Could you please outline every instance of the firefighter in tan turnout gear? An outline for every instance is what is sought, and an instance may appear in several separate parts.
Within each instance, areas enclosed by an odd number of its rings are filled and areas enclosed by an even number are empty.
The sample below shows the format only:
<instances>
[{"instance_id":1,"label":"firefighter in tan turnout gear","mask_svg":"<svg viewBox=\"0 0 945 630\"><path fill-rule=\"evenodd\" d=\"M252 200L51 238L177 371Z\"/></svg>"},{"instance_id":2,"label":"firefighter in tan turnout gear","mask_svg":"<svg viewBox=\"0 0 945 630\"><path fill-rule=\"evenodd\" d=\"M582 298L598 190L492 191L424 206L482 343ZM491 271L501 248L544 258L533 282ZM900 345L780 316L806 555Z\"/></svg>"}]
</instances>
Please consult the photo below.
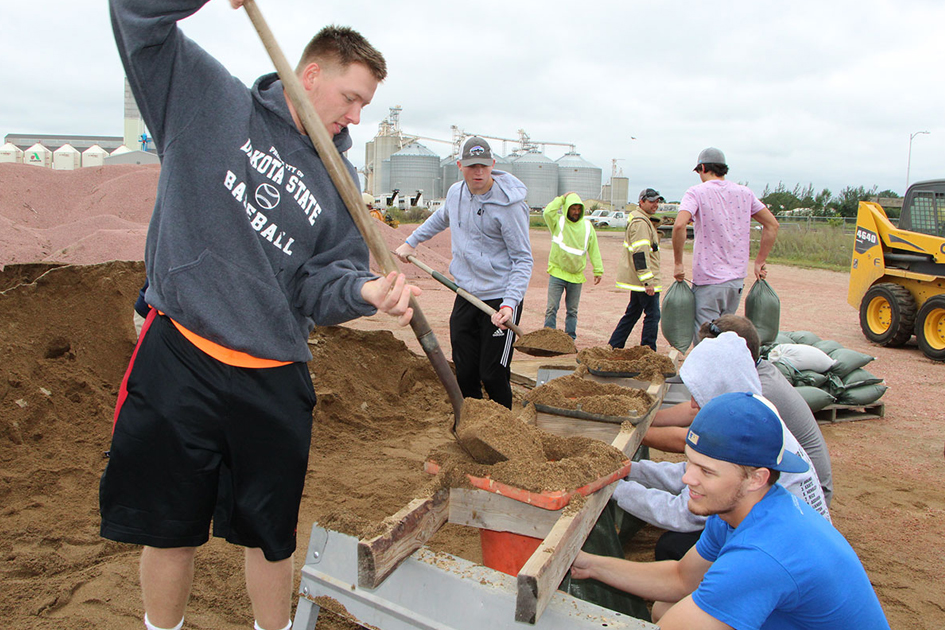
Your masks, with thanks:
<instances>
[{"instance_id":1,"label":"firefighter in tan turnout gear","mask_svg":"<svg viewBox=\"0 0 945 630\"><path fill-rule=\"evenodd\" d=\"M608 343L612 348L623 348L640 315L644 315L641 343L655 350L660 317L659 294L662 289L660 278L659 232L656 227L657 220L653 216L664 198L654 189L646 188L639 195L639 209L632 212L624 240L625 254L621 256L618 266L616 286L630 291L630 300L626 310L617 325Z\"/></svg>"}]
</instances>

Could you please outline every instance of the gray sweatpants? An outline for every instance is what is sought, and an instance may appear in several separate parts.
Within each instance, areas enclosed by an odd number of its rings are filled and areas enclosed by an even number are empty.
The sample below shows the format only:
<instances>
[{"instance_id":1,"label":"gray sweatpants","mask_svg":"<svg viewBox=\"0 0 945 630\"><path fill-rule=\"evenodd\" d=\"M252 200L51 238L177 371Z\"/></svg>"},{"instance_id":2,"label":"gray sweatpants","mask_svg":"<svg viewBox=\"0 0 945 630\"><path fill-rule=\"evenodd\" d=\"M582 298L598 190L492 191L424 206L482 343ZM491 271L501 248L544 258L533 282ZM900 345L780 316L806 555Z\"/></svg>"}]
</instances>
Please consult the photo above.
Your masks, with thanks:
<instances>
[{"instance_id":1,"label":"gray sweatpants","mask_svg":"<svg viewBox=\"0 0 945 630\"><path fill-rule=\"evenodd\" d=\"M693 347L698 344L699 339L698 334L700 328L703 323L710 322L725 314L735 314L738 308L744 285L744 279L737 279L718 284L708 285L693 285L692 289L695 297L695 327L693 339Z\"/></svg>"}]
</instances>

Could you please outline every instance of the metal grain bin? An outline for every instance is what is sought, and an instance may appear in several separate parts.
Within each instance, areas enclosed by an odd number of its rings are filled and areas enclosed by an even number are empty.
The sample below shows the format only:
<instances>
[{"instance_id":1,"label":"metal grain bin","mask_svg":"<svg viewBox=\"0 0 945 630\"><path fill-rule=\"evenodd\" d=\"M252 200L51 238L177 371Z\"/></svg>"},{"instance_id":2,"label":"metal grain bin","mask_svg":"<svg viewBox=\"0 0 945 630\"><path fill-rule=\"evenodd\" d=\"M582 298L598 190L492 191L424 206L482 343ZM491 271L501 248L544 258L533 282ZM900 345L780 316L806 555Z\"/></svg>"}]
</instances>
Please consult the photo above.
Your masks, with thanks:
<instances>
[{"instance_id":1,"label":"metal grain bin","mask_svg":"<svg viewBox=\"0 0 945 630\"><path fill-rule=\"evenodd\" d=\"M50 167L52 160L52 152L41 143L36 143L27 149L24 153L24 163L44 167Z\"/></svg>"},{"instance_id":2,"label":"metal grain bin","mask_svg":"<svg viewBox=\"0 0 945 630\"><path fill-rule=\"evenodd\" d=\"M58 170L74 170L80 167L81 163L81 155L79 151L75 149L72 145L67 143L56 150L53 154L53 169Z\"/></svg>"},{"instance_id":3,"label":"metal grain bin","mask_svg":"<svg viewBox=\"0 0 945 630\"><path fill-rule=\"evenodd\" d=\"M104 165L105 159L108 155L108 152L97 144L95 144L82 152L82 167L92 167Z\"/></svg>"},{"instance_id":4,"label":"metal grain bin","mask_svg":"<svg viewBox=\"0 0 945 630\"><path fill-rule=\"evenodd\" d=\"M571 191L575 192L583 199L595 199L600 195L602 179L602 170L581 157L578 153L569 152L556 161L558 165L558 186L557 191L558 195Z\"/></svg>"},{"instance_id":5,"label":"metal grain bin","mask_svg":"<svg viewBox=\"0 0 945 630\"><path fill-rule=\"evenodd\" d=\"M11 142L8 142L1 147L0 148L0 163L23 163L24 159L24 152Z\"/></svg>"},{"instance_id":6,"label":"metal grain bin","mask_svg":"<svg viewBox=\"0 0 945 630\"><path fill-rule=\"evenodd\" d=\"M440 162L440 181L438 187L437 198L445 198L447 192L452 184L460 180L461 178L457 162L457 156L453 155L443 158Z\"/></svg>"},{"instance_id":7,"label":"metal grain bin","mask_svg":"<svg viewBox=\"0 0 945 630\"><path fill-rule=\"evenodd\" d=\"M435 194L440 176L440 159L438 155L426 147L418 143L412 143L390 156L390 190L398 189L405 195L412 195L418 191L423 191L425 195L432 198Z\"/></svg>"},{"instance_id":8,"label":"metal grain bin","mask_svg":"<svg viewBox=\"0 0 945 630\"><path fill-rule=\"evenodd\" d=\"M526 202L530 208L543 208L558 195L558 164L543 154L536 152L529 152L520 156L512 162L512 173L522 181L528 189Z\"/></svg>"}]
</instances>

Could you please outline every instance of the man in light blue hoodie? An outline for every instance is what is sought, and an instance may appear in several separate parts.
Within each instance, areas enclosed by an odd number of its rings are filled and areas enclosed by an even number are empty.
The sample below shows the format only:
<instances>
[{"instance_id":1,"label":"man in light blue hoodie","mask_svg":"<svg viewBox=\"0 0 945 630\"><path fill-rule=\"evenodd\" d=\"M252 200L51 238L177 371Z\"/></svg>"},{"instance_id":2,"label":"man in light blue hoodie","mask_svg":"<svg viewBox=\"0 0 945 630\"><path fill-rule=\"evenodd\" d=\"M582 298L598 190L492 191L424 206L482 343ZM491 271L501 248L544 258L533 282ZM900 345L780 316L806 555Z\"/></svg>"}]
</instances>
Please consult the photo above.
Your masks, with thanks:
<instances>
[{"instance_id":1,"label":"man in light blue hoodie","mask_svg":"<svg viewBox=\"0 0 945 630\"><path fill-rule=\"evenodd\" d=\"M414 255L418 244L449 228L451 236L452 258L449 270L456 284L498 311L490 317L457 294L450 319L450 330L452 357L461 390L465 398L482 398L482 385L491 399L511 409L510 366L514 336L505 326L506 321L519 322L524 294L530 278L533 262L529 237L529 209L525 202L527 190L524 184L509 173L493 170L495 162L489 144L483 138L471 137L466 141L458 165L464 180L451 185L442 207L410 235L395 253L406 262L408 255Z\"/></svg>"}]
</instances>

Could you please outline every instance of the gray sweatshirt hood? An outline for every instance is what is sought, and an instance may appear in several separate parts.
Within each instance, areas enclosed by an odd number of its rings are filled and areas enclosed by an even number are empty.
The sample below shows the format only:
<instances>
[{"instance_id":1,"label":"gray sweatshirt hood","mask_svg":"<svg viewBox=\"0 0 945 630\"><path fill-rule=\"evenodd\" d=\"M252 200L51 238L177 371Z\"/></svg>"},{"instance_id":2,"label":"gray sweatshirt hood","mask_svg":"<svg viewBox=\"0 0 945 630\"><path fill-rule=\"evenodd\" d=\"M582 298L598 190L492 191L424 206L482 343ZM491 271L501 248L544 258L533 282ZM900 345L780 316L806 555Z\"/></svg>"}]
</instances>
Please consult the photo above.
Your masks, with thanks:
<instances>
[{"instance_id":1,"label":"gray sweatshirt hood","mask_svg":"<svg viewBox=\"0 0 945 630\"><path fill-rule=\"evenodd\" d=\"M277 73L269 73L258 78L252 88L253 99L285 121L294 128L297 128L287 103L287 98L282 81L278 77ZM338 151L343 153L351 148L353 144L348 128L346 126L341 132L333 137L333 142Z\"/></svg>"},{"instance_id":2,"label":"gray sweatshirt hood","mask_svg":"<svg viewBox=\"0 0 945 630\"><path fill-rule=\"evenodd\" d=\"M719 337L703 339L689 354L680 370L680 376L697 404L701 407L717 396L725 393L744 392L761 395L761 386L759 377L746 342L734 332L723 332Z\"/></svg>"}]
</instances>

